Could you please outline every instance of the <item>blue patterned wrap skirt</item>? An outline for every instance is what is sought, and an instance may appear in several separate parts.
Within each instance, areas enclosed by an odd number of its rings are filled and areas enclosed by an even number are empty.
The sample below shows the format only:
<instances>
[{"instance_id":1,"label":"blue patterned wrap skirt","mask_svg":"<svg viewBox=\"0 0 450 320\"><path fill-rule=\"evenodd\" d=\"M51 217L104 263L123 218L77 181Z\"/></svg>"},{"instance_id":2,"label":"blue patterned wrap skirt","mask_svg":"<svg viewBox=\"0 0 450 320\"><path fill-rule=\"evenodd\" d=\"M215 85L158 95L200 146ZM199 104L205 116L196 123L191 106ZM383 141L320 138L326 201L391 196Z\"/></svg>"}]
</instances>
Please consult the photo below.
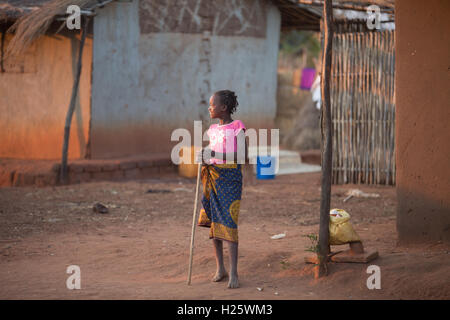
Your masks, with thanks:
<instances>
[{"instance_id":1,"label":"blue patterned wrap skirt","mask_svg":"<svg viewBox=\"0 0 450 320\"><path fill-rule=\"evenodd\" d=\"M242 190L242 164L213 164L211 165L203 165L201 171L201 178L203 187L202 206L198 222L199 226L210 228L210 238L225 240L238 243L238 219L239 215Z\"/></svg>"}]
</instances>

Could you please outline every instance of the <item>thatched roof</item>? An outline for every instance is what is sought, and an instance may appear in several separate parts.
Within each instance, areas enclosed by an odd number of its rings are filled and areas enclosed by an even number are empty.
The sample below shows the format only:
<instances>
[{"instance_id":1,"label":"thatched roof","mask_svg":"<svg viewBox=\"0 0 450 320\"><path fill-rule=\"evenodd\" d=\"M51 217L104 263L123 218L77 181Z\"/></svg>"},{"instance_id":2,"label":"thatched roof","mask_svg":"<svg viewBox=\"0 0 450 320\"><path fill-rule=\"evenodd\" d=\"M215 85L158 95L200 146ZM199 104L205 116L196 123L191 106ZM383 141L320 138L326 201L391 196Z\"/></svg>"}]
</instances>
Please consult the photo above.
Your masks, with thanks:
<instances>
[{"instance_id":1,"label":"thatched roof","mask_svg":"<svg viewBox=\"0 0 450 320\"><path fill-rule=\"evenodd\" d=\"M64 14L68 2L61 1L45 0L5 0L0 3L0 21L4 20L14 21L47 5L51 2L57 2L61 5L60 9L60 13ZM82 4L84 5L79 7L81 8L87 9L102 1L97 1L93 0L87 1L75 1L70 1L70 4L74 4L76 5Z\"/></svg>"},{"instance_id":2,"label":"thatched roof","mask_svg":"<svg viewBox=\"0 0 450 320\"><path fill-rule=\"evenodd\" d=\"M0 3L0 22L15 21L21 17L38 9L47 2L50 0L7 0Z\"/></svg>"},{"instance_id":3,"label":"thatched roof","mask_svg":"<svg viewBox=\"0 0 450 320\"><path fill-rule=\"evenodd\" d=\"M114 0L11 0L7 0L5 6L4 10L0 10L11 21L16 20L14 24L8 31L15 32L15 36L11 42L7 49L7 54L13 55L23 51L32 41L47 31L53 21L59 16L66 16L66 9L68 5L77 5L82 9L87 11ZM291 6L296 1L288 0L272 0L280 9L282 17L282 28L293 28L318 31L320 27L320 14L315 13L313 8L297 6Z\"/></svg>"},{"instance_id":4,"label":"thatched roof","mask_svg":"<svg viewBox=\"0 0 450 320\"><path fill-rule=\"evenodd\" d=\"M94 0L43 0L39 1L27 0L7 0L8 10L10 14L9 18L10 20L16 15L20 15L8 31L15 32L15 36L11 41L6 51L6 55L14 55L23 51L37 38L46 32L54 20L59 16L67 16L66 10L69 5L79 5L82 15L90 15L95 8L114 0L104 0L100 1Z\"/></svg>"},{"instance_id":5,"label":"thatched roof","mask_svg":"<svg viewBox=\"0 0 450 320\"><path fill-rule=\"evenodd\" d=\"M321 16L321 7L323 4L323 0L272 0L279 7L282 14L283 22L286 26L299 25L303 25L307 28L311 23L316 24L316 18ZM5 0L0 5L0 20L7 20L14 21L27 14L40 8L50 2L56 2L51 0ZM333 6L338 9L350 9L351 7L358 8L362 10L371 4L375 4L380 6L382 10L394 10L395 4L395 0L333 0ZM92 7L103 1L94 1L81 1L86 3L85 8ZM294 21L298 19L306 21L303 23ZM76 4L80 1L72 1L71 4ZM61 11L65 10L62 6ZM63 1L55 1L61 3Z\"/></svg>"},{"instance_id":6,"label":"thatched roof","mask_svg":"<svg viewBox=\"0 0 450 320\"><path fill-rule=\"evenodd\" d=\"M59 17L67 16L66 10L69 5L77 5L82 9L81 14L88 15L92 14L95 9L115 0L6 0L0 6L0 21L16 21L8 31L16 33L7 49L7 55L13 55L22 52L35 39L46 32L54 20ZM319 31L322 11L323 0L271 0L280 9L282 20L282 30L295 29ZM346 10L352 8L363 11L369 4L378 4L384 12L393 12L394 8L394 0L333 0L333 7Z\"/></svg>"}]
</instances>

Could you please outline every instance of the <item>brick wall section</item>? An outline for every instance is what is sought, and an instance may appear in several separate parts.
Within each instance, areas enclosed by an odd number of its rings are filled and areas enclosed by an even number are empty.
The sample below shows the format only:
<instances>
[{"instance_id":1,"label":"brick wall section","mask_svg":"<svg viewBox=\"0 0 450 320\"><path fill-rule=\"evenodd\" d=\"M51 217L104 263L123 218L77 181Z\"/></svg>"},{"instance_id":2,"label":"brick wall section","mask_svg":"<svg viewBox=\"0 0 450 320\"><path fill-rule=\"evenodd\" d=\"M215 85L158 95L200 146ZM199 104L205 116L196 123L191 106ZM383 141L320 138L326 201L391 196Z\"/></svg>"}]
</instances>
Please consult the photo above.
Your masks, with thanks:
<instances>
[{"instance_id":1,"label":"brick wall section","mask_svg":"<svg viewBox=\"0 0 450 320\"><path fill-rule=\"evenodd\" d=\"M160 156L156 155L143 158L104 160L78 160L68 163L68 168L69 184L72 184L95 181L114 181L157 178L164 174L177 173L177 168L166 155ZM0 186L37 186L41 187L46 186L58 185L58 180L60 167L60 163L56 161L46 160L26 160L0 159Z\"/></svg>"}]
</instances>

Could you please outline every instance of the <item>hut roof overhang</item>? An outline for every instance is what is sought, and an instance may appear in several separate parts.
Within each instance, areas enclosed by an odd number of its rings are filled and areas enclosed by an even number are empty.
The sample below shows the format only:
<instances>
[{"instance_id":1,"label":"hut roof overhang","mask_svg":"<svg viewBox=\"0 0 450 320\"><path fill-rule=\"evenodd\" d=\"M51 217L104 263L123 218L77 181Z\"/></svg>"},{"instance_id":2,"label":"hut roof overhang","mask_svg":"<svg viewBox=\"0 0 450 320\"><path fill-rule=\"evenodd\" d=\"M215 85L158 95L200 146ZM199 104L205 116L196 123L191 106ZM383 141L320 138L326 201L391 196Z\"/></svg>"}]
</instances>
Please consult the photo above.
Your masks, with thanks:
<instances>
[{"instance_id":1,"label":"hut roof overhang","mask_svg":"<svg viewBox=\"0 0 450 320\"><path fill-rule=\"evenodd\" d=\"M34 0L7 0L0 4L0 22L6 22L10 21L12 22L29 13L41 7L47 1L43 0L42 1Z\"/></svg>"},{"instance_id":2,"label":"hut roof overhang","mask_svg":"<svg viewBox=\"0 0 450 320\"><path fill-rule=\"evenodd\" d=\"M90 16L95 14L95 9L119 0L7 0L0 5L0 24L11 25L13 22L12 30L17 33L12 45L8 49L10 53L16 53L21 51L36 38L47 31L52 23L58 20L63 20L67 18L67 6L73 4L78 5L81 10L81 15ZM281 13L281 25L282 31L293 29L302 30L320 31L320 22L322 18L322 14L323 0L271 0L279 9ZM336 10L342 10L341 15L345 20L346 16L346 11L365 11L368 5L377 4L384 13L394 13L394 0L370 0L366 1L362 0L333 0L333 7ZM18 38L17 34L21 34Z\"/></svg>"},{"instance_id":3,"label":"hut roof overhang","mask_svg":"<svg viewBox=\"0 0 450 320\"><path fill-rule=\"evenodd\" d=\"M294 0L271 0L280 10L282 18L282 29L291 28L310 30L318 30L320 27L320 10L316 8L305 5L300 5ZM58 0L6 0L4 3L0 4L0 20L13 22L25 15L34 11L53 1L54 2L58 2ZM72 1L74 5L78 2L84 2L81 8L85 14L89 12L90 9L94 9L99 3L106 2L108 3L114 1L96 0L90 1ZM60 14L63 15L65 14L63 5L63 1L59 1L61 4L61 9Z\"/></svg>"},{"instance_id":4,"label":"hut roof overhang","mask_svg":"<svg viewBox=\"0 0 450 320\"><path fill-rule=\"evenodd\" d=\"M68 2L63 0L7 0L0 4L0 22L14 22L28 14L41 8L53 2L55 8L59 5L59 10L55 11L54 18L67 15L66 11ZM72 4L79 5L81 9L81 15L92 15L95 8L103 6L115 0L73 0L69 2Z\"/></svg>"},{"instance_id":5,"label":"hut roof overhang","mask_svg":"<svg viewBox=\"0 0 450 320\"><path fill-rule=\"evenodd\" d=\"M323 0L273 0L280 10L282 18L281 27L283 31L294 29L301 30L305 30L320 31L320 22L323 12ZM365 13L368 7L372 5L376 5L380 8L380 12L390 16L389 20L393 20L395 5L395 0L332 0L335 19L344 19L351 20L353 15L356 19L360 19L361 13Z\"/></svg>"},{"instance_id":6,"label":"hut roof overhang","mask_svg":"<svg viewBox=\"0 0 450 320\"><path fill-rule=\"evenodd\" d=\"M282 30L295 29L320 31L320 20L322 16L322 10L323 0L271 0L280 9L282 20L281 26ZM0 21L14 21L27 14L40 8L53 0L7 0L0 5ZM343 10L357 10L364 11L368 6L373 4L378 5L383 12L394 12L394 0L333 0L333 8ZM82 14L89 14L97 7L102 6L115 0L94 0L86 1L72 1L74 5L81 2ZM62 7L60 14L65 15L64 11L65 7ZM62 5L65 1L60 1Z\"/></svg>"}]
</instances>

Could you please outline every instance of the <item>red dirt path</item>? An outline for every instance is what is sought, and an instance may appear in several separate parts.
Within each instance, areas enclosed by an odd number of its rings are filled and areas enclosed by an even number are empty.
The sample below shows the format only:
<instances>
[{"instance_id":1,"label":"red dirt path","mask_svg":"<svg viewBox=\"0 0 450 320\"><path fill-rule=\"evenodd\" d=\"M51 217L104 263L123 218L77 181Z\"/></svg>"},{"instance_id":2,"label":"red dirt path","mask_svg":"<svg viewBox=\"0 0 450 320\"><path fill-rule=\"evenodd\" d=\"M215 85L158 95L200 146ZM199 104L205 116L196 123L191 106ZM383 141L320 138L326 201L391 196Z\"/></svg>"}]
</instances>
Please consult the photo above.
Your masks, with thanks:
<instances>
[{"instance_id":1,"label":"red dirt path","mask_svg":"<svg viewBox=\"0 0 450 320\"><path fill-rule=\"evenodd\" d=\"M320 173L279 176L274 180L245 183L241 205L239 261L240 289L231 290L226 288L226 282L214 283L210 281L216 269L211 242L208 238L208 229L197 229L192 286L186 284L195 181L168 174L160 179L122 182L96 182L58 187L44 187L0 188L0 299L340 299L450 299L450 247L441 243L407 247L396 245L395 208L396 204L395 189L391 187L345 186L332 186L332 207L346 209L352 216L352 223L367 247L378 249L380 257L371 263L381 267L381 290L370 290L365 286L368 275L364 264L330 264L328 277L313 281L312 266L304 264L305 249L310 243L304 235L318 232L318 218L320 195ZM66 285L66 267L73 264L81 266L81 290L67 290ZM344 204L345 192L351 188L358 188L366 192L379 193L382 197L375 199L354 198ZM102 215L92 211L92 207L97 201L109 206L110 213ZM287 237L271 241L270 236L286 231ZM171 193L147 193L148 189L170 189Z\"/></svg>"}]
</instances>

